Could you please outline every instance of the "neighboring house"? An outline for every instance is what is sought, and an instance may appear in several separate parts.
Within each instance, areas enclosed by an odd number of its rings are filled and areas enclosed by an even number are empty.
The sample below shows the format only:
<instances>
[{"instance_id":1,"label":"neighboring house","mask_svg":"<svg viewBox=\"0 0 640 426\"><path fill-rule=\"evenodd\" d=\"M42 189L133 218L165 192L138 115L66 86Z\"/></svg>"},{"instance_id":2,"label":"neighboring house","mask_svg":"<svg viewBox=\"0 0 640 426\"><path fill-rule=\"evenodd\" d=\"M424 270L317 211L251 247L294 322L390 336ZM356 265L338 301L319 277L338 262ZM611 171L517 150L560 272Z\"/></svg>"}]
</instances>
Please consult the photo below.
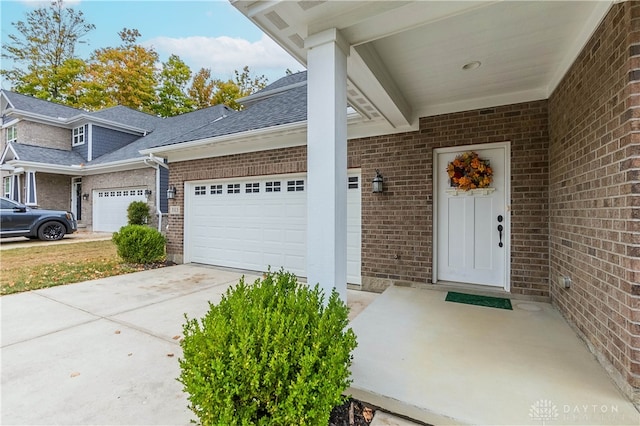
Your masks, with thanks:
<instances>
[{"instance_id":1,"label":"neighboring house","mask_svg":"<svg viewBox=\"0 0 640 426\"><path fill-rule=\"evenodd\" d=\"M289 76L244 100L246 110L141 152L166 158L170 166L169 186L177 189L169 207L168 254L176 261L208 263L250 269L284 266L329 289L335 286L343 295L347 281L378 292L393 284L423 286L461 283L517 296L551 301L575 327L616 382L637 405L640 401L640 140L638 123L640 100L640 3L630 2L236 2L231 3L308 68L308 72ZM472 150L491 163L494 173L491 191L465 193L452 189L445 169L457 155ZM384 178L383 193L370 192L377 169Z\"/></svg>"},{"instance_id":2,"label":"neighboring house","mask_svg":"<svg viewBox=\"0 0 640 426\"><path fill-rule=\"evenodd\" d=\"M177 134L230 113L224 106L210 108L170 119L164 119L120 106L94 112L88 112L8 91L1 91L0 96L0 108L2 112L2 152L0 160L3 182L3 195L31 206L69 210L75 214L80 227L95 231L115 231L127 223L126 210L131 201L143 201L149 204L155 226L161 227L163 215L167 213L166 195L168 170L164 160L139 154L139 149L150 146L155 142L169 140Z\"/></svg>"}]
</instances>

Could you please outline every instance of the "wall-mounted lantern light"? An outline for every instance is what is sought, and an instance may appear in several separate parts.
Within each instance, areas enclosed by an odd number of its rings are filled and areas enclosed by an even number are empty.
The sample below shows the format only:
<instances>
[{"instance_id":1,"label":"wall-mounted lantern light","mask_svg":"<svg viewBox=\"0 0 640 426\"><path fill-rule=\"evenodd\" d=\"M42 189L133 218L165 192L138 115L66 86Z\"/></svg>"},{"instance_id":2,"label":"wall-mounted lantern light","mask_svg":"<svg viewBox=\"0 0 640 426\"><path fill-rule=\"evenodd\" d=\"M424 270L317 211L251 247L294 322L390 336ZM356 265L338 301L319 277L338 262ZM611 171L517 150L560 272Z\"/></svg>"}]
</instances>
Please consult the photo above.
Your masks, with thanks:
<instances>
[{"instance_id":1,"label":"wall-mounted lantern light","mask_svg":"<svg viewBox=\"0 0 640 426\"><path fill-rule=\"evenodd\" d=\"M152 194L152 190L148 189L145 189L145 194L146 196L150 196Z\"/></svg>"},{"instance_id":2,"label":"wall-mounted lantern light","mask_svg":"<svg viewBox=\"0 0 640 426\"><path fill-rule=\"evenodd\" d=\"M176 187L174 186L170 186L167 190L167 199L174 199L177 193Z\"/></svg>"},{"instance_id":3,"label":"wall-mounted lantern light","mask_svg":"<svg viewBox=\"0 0 640 426\"><path fill-rule=\"evenodd\" d=\"M89 195L88 193L84 193L83 195L82 193L82 199L86 201L87 200L89 199Z\"/></svg>"},{"instance_id":4,"label":"wall-mounted lantern light","mask_svg":"<svg viewBox=\"0 0 640 426\"><path fill-rule=\"evenodd\" d=\"M382 193L383 191L383 177L380 173L376 168L376 176L373 178L372 183L372 192L375 193Z\"/></svg>"}]
</instances>

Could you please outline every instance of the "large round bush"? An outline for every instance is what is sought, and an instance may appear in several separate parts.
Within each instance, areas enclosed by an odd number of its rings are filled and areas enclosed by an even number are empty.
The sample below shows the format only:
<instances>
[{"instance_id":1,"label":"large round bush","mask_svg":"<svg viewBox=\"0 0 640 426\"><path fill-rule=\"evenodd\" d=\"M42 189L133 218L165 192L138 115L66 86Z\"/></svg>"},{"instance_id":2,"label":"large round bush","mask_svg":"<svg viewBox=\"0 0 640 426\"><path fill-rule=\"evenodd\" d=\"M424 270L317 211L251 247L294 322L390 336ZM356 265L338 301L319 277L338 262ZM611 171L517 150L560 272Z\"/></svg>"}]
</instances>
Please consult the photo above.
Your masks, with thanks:
<instances>
[{"instance_id":1,"label":"large round bush","mask_svg":"<svg viewBox=\"0 0 640 426\"><path fill-rule=\"evenodd\" d=\"M181 373L179 379L189 396L190 407L202 425L327 425L332 408L343 401L342 394L350 382L351 351L356 347L356 339L352 330L348 328L348 309L334 289L327 302L318 286L311 288L298 283L294 275L281 271L275 274L267 273L263 279L247 285L243 279L235 286L228 290L217 305L210 304L210 311L201 319L188 319L184 326L183 357L180 361Z\"/></svg>"},{"instance_id":2,"label":"large round bush","mask_svg":"<svg viewBox=\"0 0 640 426\"><path fill-rule=\"evenodd\" d=\"M145 264L161 262L165 259L165 249L166 239L160 232L153 228L142 225L128 225L121 228L120 231L113 234L112 238L117 248L118 255L126 262L140 264Z\"/></svg>"}]
</instances>

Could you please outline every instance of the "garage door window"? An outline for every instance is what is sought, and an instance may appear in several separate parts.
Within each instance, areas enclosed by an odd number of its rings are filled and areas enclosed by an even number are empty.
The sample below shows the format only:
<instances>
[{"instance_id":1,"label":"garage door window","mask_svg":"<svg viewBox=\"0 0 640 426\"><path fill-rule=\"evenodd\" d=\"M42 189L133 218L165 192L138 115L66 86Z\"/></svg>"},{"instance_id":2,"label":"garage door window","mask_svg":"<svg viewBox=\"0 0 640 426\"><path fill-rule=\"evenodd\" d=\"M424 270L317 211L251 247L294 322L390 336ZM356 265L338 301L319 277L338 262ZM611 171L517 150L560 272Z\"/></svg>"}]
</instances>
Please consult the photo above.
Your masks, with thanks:
<instances>
[{"instance_id":1,"label":"garage door window","mask_svg":"<svg viewBox=\"0 0 640 426\"><path fill-rule=\"evenodd\" d=\"M223 185L219 184L220 185L211 185L210 189L210 193L211 195L215 195L222 194L223 190Z\"/></svg>"},{"instance_id":2,"label":"garage door window","mask_svg":"<svg viewBox=\"0 0 640 426\"><path fill-rule=\"evenodd\" d=\"M287 182L287 191L290 192L294 192L304 191L304 180L292 180Z\"/></svg>"},{"instance_id":3,"label":"garage door window","mask_svg":"<svg viewBox=\"0 0 640 426\"><path fill-rule=\"evenodd\" d=\"M281 182L277 181L274 181L270 182L266 182L265 185L265 192L280 192L281 190Z\"/></svg>"},{"instance_id":4,"label":"garage door window","mask_svg":"<svg viewBox=\"0 0 640 426\"><path fill-rule=\"evenodd\" d=\"M246 183L245 186L245 193L259 193L259 183Z\"/></svg>"},{"instance_id":5,"label":"garage door window","mask_svg":"<svg viewBox=\"0 0 640 426\"><path fill-rule=\"evenodd\" d=\"M194 194L197 195L206 195L207 191L207 187L205 186L195 186L194 190Z\"/></svg>"},{"instance_id":6,"label":"garage door window","mask_svg":"<svg viewBox=\"0 0 640 426\"><path fill-rule=\"evenodd\" d=\"M235 194L240 193L240 184L228 184L227 187L227 193L230 194Z\"/></svg>"}]
</instances>

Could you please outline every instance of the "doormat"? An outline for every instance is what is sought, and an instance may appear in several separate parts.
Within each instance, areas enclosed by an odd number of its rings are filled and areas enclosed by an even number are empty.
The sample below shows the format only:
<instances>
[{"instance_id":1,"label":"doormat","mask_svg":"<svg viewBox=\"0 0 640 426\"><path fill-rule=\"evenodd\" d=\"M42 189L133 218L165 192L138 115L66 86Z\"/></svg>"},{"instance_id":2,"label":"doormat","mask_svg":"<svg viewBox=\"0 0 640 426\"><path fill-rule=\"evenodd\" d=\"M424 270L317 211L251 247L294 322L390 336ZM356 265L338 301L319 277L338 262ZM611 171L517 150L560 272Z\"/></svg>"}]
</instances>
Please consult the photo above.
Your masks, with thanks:
<instances>
[{"instance_id":1,"label":"doormat","mask_svg":"<svg viewBox=\"0 0 640 426\"><path fill-rule=\"evenodd\" d=\"M481 306L512 310L512 306L510 300L505 298L475 295L455 292L448 292L445 301Z\"/></svg>"}]
</instances>

